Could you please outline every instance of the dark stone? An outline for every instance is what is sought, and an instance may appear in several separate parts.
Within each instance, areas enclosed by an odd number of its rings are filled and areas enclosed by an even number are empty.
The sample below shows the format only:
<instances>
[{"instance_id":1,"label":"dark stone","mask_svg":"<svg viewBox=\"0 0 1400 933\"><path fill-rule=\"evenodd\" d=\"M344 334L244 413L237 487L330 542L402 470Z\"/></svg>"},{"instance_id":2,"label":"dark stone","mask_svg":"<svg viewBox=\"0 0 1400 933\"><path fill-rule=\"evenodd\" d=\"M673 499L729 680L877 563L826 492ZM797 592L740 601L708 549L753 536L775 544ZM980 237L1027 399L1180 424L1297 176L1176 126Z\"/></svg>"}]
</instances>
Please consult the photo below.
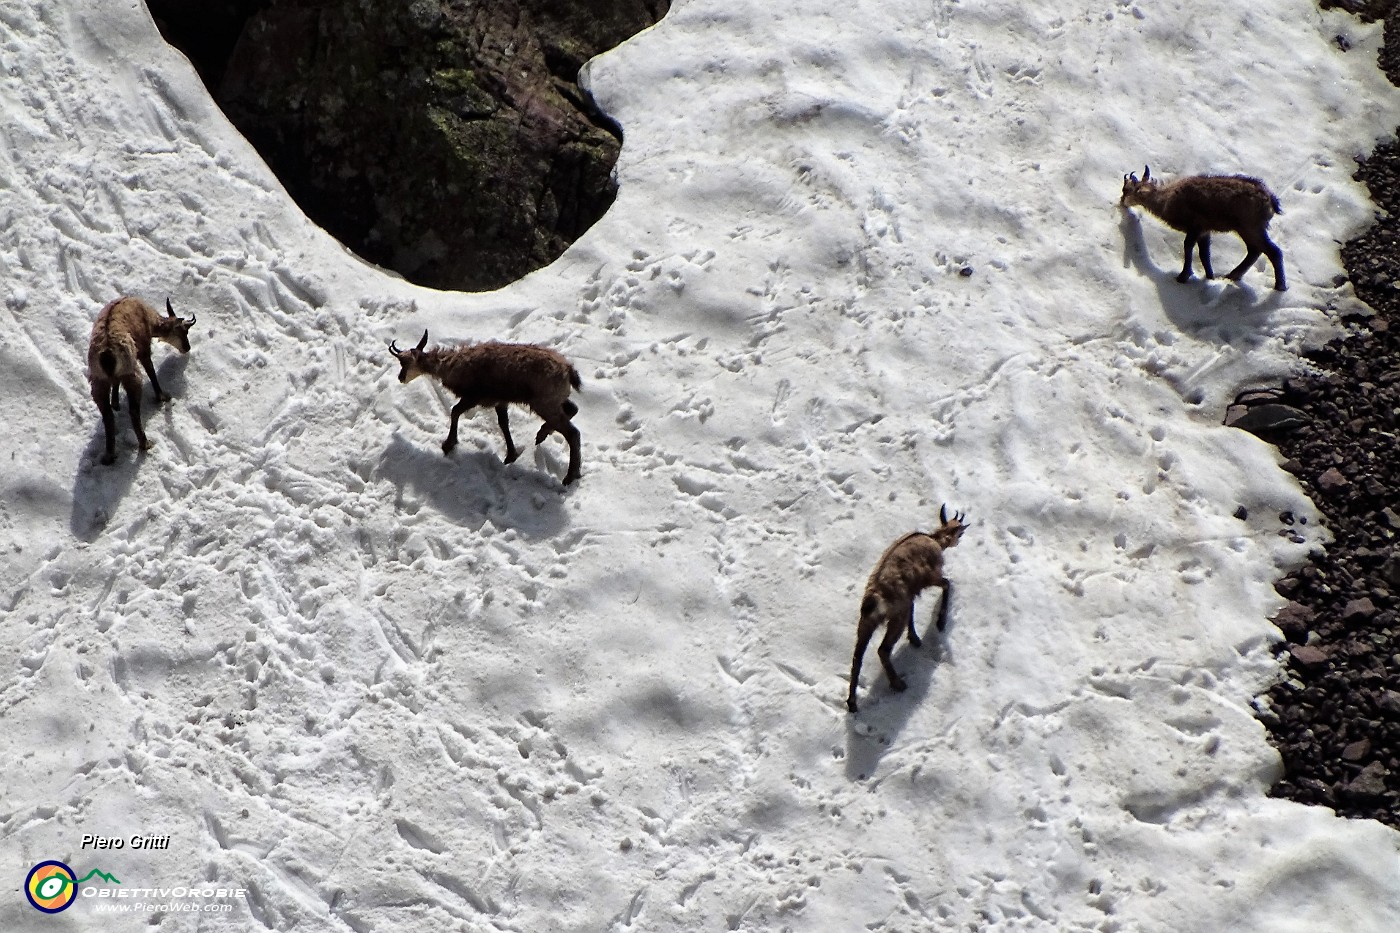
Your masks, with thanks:
<instances>
[{"instance_id":1,"label":"dark stone","mask_svg":"<svg viewBox=\"0 0 1400 933\"><path fill-rule=\"evenodd\" d=\"M1232 406L1227 410L1225 424L1257 435L1294 430L1307 424L1307 416L1299 410L1288 405L1276 403L1267 403L1245 409L1238 405Z\"/></svg>"},{"instance_id":2,"label":"dark stone","mask_svg":"<svg viewBox=\"0 0 1400 933\"><path fill-rule=\"evenodd\" d=\"M1365 737L1349 744L1342 750L1341 756L1344 761L1355 762L1363 760L1369 755L1371 748L1371 741Z\"/></svg>"},{"instance_id":3,"label":"dark stone","mask_svg":"<svg viewBox=\"0 0 1400 933\"><path fill-rule=\"evenodd\" d=\"M1313 646L1301 645L1294 645L1289 647L1289 653L1297 664L1305 668L1315 668L1326 664L1329 658L1328 653Z\"/></svg>"},{"instance_id":4,"label":"dark stone","mask_svg":"<svg viewBox=\"0 0 1400 933\"><path fill-rule=\"evenodd\" d=\"M189 55L230 120L255 146L308 215L360 255L423 285L447 289L494 289L552 261L607 210L616 194L611 172L620 148L620 131L575 83L582 63L659 20L670 0L356 0L149 0L150 9L167 38Z\"/></svg>"},{"instance_id":5,"label":"dark stone","mask_svg":"<svg viewBox=\"0 0 1400 933\"><path fill-rule=\"evenodd\" d=\"M1386 796L1388 771L1380 762L1371 762L1354 779L1345 785L1343 792L1348 798L1362 802L1371 802Z\"/></svg>"},{"instance_id":6,"label":"dark stone","mask_svg":"<svg viewBox=\"0 0 1400 933\"><path fill-rule=\"evenodd\" d=\"M1381 572L1385 579L1395 586L1400 586L1400 552L1392 552L1386 559L1381 567Z\"/></svg>"},{"instance_id":7,"label":"dark stone","mask_svg":"<svg viewBox=\"0 0 1400 933\"><path fill-rule=\"evenodd\" d=\"M1317 477L1316 483L1319 488L1325 492L1332 492L1350 485L1349 481L1337 468L1333 467L1328 469Z\"/></svg>"},{"instance_id":8,"label":"dark stone","mask_svg":"<svg viewBox=\"0 0 1400 933\"><path fill-rule=\"evenodd\" d=\"M1239 520L1244 521L1248 519L1248 511L1245 506L1241 505L1233 512L1233 517Z\"/></svg>"},{"instance_id":9,"label":"dark stone","mask_svg":"<svg viewBox=\"0 0 1400 933\"><path fill-rule=\"evenodd\" d=\"M1315 617L1314 611L1297 602L1290 602L1276 614L1273 621L1290 641L1301 642L1306 638L1308 630Z\"/></svg>"},{"instance_id":10,"label":"dark stone","mask_svg":"<svg viewBox=\"0 0 1400 933\"><path fill-rule=\"evenodd\" d=\"M1354 622L1358 620L1368 619L1376 614L1377 609L1372 600L1366 597L1349 601L1345 606L1342 613L1343 619L1349 622Z\"/></svg>"}]
</instances>

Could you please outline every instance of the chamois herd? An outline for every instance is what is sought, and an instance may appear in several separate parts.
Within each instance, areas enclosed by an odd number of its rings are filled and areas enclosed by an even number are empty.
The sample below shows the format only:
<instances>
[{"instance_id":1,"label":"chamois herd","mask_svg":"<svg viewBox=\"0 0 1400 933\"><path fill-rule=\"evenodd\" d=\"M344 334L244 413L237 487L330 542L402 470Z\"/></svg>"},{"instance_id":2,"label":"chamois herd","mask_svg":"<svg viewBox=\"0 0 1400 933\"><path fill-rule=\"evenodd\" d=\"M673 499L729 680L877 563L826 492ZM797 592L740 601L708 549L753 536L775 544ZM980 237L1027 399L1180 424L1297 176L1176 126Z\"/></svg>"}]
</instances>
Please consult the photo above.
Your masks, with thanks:
<instances>
[{"instance_id":1,"label":"chamois herd","mask_svg":"<svg viewBox=\"0 0 1400 933\"><path fill-rule=\"evenodd\" d=\"M492 342L428 349L426 329L415 347L402 350L391 340L388 352L400 363L399 381L405 384L422 375L432 376L459 399L451 410L449 431L440 448L449 456L457 445L459 417L476 406L494 406L506 445L505 464L520 456L510 432L508 410L511 403L527 407L544 421L534 440L537 446L557 431L569 447L569 464L562 484L572 485L580 476L580 434L572 420L578 409L569 396L582 385L577 369L561 354L544 346ZM1191 279L1193 251L1198 251L1206 278L1214 278L1210 255L1210 234L1231 231L1243 239L1248 255L1227 277L1238 282L1263 254L1274 268L1274 289L1286 290L1282 251L1267 235L1270 219L1282 211L1278 200L1259 179L1246 176L1191 176L1162 184L1145 168L1141 179L1134 173L1124 174L1120 207L1142 207L1185 236L1183 269L1176 279L1184 283ZM935 628L944 631L952 586L942 573L944 552L958 543L967 526L961 511L949 519L945 505L940 511L940 526L931 533L913 532L895 541L881 556L869 578L861 602L847 698L848 711L858 711L856 693L864 654L875 632L885 628L877 652L891 689L902 692L907 686L891 664L891 653L903 633L915 648L922 644L914 625L914 599L929 586L943 591ZM114 463L119 389L125 388L129 416L141 452L151 448L141 421L142 384L138 364L150 379L158 405L171 398L161 388L151 358L152 341L163 341L188 354L189 334L197 319L177 317L168 298L164 317L138 298L122 297L104 306L93 325L88 352L88 376L92 397L101 414L106 437L101 464Z\"/></svg>"}]
</instances>

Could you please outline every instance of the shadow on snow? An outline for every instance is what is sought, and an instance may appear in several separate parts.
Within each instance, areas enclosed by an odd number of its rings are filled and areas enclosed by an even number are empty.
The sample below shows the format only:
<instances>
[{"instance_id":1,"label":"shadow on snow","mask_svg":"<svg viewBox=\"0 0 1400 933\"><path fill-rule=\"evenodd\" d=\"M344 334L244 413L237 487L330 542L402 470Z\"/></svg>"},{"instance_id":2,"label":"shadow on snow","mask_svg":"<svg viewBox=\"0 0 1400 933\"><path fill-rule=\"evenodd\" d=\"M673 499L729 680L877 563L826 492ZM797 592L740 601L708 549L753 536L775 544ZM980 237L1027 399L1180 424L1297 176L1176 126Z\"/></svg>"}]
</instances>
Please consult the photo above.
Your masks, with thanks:
<instances>
[{"instance_id":1,"label":"shadow on snow","mask_svg":"<svg viewBox=\"0 0 1400 933\"><path fill-rule=\"evenodd\" d=\"M544 538L558 533L568 521L563 507L562 464L538 448L524 452L514 464L504 464L498 452L470 450L461 445L449 456L443 456L439 445L419 446L396 432L382 454L375 472L401 489L427 498L448 521L478 529L485 521L502 528L512 528L531 538Z\"/></svg>"}]
</instances>

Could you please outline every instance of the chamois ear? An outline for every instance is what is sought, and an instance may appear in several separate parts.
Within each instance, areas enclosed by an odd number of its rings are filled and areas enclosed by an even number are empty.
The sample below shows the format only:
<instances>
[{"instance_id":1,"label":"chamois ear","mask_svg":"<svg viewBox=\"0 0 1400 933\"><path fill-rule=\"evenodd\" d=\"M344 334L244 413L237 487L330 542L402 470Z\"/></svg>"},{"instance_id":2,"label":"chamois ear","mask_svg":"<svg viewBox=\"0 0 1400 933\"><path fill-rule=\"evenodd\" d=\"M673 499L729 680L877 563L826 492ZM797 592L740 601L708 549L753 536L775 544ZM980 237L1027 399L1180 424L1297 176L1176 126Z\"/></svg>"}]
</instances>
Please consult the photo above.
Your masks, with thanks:
<instances>
[{"instance_id":1,"label":"chamois ear","mask_svg":"<svg viewBox=\"0 0 1400 933\"><path fill-rule=\"evenodd\" d=\"M425 349L428 338L428 332L425 328L424 334L417 345L416 350L421 353Z\"/></svg>"}]
</instances>

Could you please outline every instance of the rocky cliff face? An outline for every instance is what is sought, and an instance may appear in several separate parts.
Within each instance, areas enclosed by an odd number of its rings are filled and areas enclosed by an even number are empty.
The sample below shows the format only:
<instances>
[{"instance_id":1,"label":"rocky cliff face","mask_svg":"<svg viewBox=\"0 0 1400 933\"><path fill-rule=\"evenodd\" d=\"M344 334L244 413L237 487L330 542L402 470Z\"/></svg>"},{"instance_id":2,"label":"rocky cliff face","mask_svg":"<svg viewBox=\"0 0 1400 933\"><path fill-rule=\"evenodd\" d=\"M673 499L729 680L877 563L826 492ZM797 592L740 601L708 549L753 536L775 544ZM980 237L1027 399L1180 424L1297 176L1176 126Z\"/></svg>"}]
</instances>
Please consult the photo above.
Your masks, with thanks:
<instances>
[{"instance_id":1,"label":"rocky cliff face","mask_svg":"<svg viewBox=\"0 0 1400 933\"><path fill-rule=\"evenodd\" d=\"M659 20L670 0L147 0L166 38L189 55L227 115L264 157L310 217L366 259L395 270L414 282L438 288L478 290L499 287L551 261L605 212L616 192L610 174L620 147L620 131L595 109L575 81L582 63Z\"/></svg>"}]
</instances>

